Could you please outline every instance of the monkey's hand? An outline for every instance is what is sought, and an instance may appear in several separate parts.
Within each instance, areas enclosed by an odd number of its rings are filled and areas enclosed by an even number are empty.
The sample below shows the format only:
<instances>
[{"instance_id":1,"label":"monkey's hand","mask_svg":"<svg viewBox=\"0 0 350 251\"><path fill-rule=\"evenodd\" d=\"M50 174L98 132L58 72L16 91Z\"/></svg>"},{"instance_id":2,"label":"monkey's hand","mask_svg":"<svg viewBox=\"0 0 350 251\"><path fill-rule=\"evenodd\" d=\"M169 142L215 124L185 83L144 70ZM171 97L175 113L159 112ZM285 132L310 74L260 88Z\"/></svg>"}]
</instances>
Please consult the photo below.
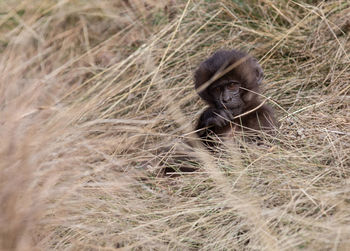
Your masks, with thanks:
<instances>
[{"instance_id":1,"label":"monkey's hand","mask_svg":"<svg viewBox=\"0 0 350 251\"><path fill-rule=\"evenodd\" d=\"M208 108L208 109L204 111L200 117L198 122L197 129L198 130L205 128L207 129L203 130L202 130L198 132L199 136L205 136L209 134L210 134L210 132L216 133L222 128L226 126L233 120L234 116L232 112L228 110L221 109L221 110L213 108Z\"/></svg>"}]
</instances>

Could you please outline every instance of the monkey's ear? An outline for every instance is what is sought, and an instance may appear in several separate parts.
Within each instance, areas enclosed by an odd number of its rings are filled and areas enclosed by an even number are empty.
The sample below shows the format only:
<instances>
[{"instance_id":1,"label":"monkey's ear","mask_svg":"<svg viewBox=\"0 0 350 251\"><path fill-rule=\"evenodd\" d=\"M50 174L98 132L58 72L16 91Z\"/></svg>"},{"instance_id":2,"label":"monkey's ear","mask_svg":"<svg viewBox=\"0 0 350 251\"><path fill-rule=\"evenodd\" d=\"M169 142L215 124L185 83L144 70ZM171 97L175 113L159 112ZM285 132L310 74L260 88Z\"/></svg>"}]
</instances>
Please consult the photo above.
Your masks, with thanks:
<instances>
[{"instance_id":1,"label":"monkey's ear","mask_svg":"<svg viewBox=\"0 0 350 251\"><path fill-rule=\"evenodd\" d=\"M261 84L264 77L263 71L260 65L256 59L254 57L253 59L255 67L256 79L257 84L259 85Z\"/></svg>"}]
</instances>

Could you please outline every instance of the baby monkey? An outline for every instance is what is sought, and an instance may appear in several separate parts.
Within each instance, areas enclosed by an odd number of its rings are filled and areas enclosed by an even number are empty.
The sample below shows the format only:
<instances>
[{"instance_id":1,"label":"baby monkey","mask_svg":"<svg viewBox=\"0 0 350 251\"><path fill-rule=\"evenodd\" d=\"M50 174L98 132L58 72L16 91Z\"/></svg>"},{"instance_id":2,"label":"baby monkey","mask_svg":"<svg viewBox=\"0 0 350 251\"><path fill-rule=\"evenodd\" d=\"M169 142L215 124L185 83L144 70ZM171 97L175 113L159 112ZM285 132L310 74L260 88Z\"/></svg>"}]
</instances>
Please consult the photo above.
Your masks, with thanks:
<instances>
[{"instance_id":1,"label":"baby monkey","mask_svg":"<svg viewBox=\"0 0 350 251\"><path fill-rule=\"evenodd\" d=\"M209 58L201 63L194 76L195 88L200 96L209 106L201 115L198 120L196 128L198 135L207 145L211 145L210 140L210 136L216 135L220 137L234 131L242 131L248 135L261 130L272 134L277 124L274 117L272 108L260 100L259 93L259 88L263 79L263 71L256 59L243 52L235 50L221 50L216 52Z\"/></svg>"}]
</instances>

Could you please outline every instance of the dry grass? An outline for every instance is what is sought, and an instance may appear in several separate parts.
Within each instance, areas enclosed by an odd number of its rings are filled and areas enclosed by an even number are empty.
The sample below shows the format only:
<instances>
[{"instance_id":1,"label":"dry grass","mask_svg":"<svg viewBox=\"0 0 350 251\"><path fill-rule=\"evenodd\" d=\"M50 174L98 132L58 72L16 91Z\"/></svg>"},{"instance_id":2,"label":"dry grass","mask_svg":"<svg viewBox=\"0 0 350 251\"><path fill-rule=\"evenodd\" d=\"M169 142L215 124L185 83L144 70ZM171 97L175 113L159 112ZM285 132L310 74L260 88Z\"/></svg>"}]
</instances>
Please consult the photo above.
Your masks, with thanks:
<instances>
[{"instance_id":1,"label":"dry grass","mask_svg":"<svg viewBox=\"0 0 350 251\"><path fill-rule=\"evenodd\" d=\"M78 0L4 1L0 2L0 138L0 250L115 250L142 250L350 250L350 1L229 0L217 1L137 1ZM193 139L193 123L205 106L193 89L192 74L199 62L219 48L239 48L249 52L260 60L266 75L264 95L270 98L281 124L280 132L274 140L268 139L263 146L240 141L226 142L217 153L210 154L199 147L186 151L187 142ZM199 167L198 171L173 177L159 176L160 167ZM181 148L188 156L180 164L176 154Z\"/></svg>"}]
</instances>

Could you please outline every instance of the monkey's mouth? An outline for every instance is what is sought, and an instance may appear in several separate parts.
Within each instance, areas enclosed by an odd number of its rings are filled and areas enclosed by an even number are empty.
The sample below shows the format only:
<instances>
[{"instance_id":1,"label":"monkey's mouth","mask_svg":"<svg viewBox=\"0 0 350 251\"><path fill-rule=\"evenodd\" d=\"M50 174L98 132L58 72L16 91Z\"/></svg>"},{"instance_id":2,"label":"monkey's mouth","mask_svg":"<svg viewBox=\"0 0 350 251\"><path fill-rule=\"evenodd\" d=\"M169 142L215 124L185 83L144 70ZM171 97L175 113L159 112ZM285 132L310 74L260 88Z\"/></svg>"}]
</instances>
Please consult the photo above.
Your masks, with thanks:
<instances>
[{"instance_id":1,"label":"monkey's mouth","mask_svg":"<svg viewBox=\"0 0 350 251\"><path fill-rule=\"evenodd\" d=\"M220 102L220 105L222 109L226 109L229 110L241 108L243 104L242 102Z\"/></svg>"},{"instance_id":2,"label":"monkey's mouth","mask_svg":"<svg viewBox=\"0 0 350 251\"><path fill-rule=\"evenodd\" d=\"M218 102L217 107L219 109L225 110L229 111L229 112L232 116L236 116L242 113L243 109L243 103L237 102L228 102L224 103L222 102Z\"/></svg>"},{"instance_id":3,"label":"monkey's mouth","mask_svg":"<svg viewBox=\"0 0 350 251\"><path fill-rule=\"evenodd\" d=\"M230 110L233 116L236 116L241 114L243 110L242 107L239 107L235 108L231 108Z\"/></svg>"}]
</instances>

